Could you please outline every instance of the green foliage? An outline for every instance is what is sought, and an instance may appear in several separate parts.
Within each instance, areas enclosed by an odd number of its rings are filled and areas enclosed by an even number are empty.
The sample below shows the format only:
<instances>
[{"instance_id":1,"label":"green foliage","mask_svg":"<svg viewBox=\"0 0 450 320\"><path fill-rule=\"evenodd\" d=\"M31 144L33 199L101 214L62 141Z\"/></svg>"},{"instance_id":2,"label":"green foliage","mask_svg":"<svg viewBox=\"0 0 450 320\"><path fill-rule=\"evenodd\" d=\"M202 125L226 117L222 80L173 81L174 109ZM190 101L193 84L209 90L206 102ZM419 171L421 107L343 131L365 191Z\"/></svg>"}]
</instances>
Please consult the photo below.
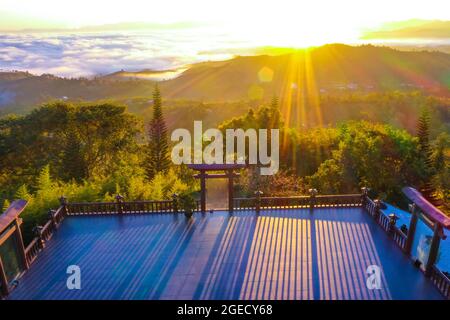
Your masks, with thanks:
<instances>
[{"instance_id":1,"label":"green foliage","mask_svg":"<svg viewBox=\"0 0 450 320\"><path fill-rule=\"evenodd\" d=\"M285 129L281 131L281 149L280 160L282 167L288 170L293 170L299 176L305 176L312 175L324 161L331 158L333 150L337 149L339 144L339 131L335 128L315 128L307 130Z\"/></svg>"},{"instance_id":2,"label":"green foliage","mask_svg":"<svg viewBox=\"0 0 450 320\"><path fill-rule=\"evenodd\" d=\"M260 106L240 102L214 105L210 104L199 105L180 100L164 111L172 117L170 123L179 124L196 119L205 119L207 125L219 123L217 114L227 119L232 115L242 114L222 122L219 129L236 128L280 128L280 151L281 169L276 176L261 177L256 170L243 171L238 191L250 197L257 188L269 196L304 194L308 188L315 187L322 193L359 192L360 186L368 186L391 201L397 199L403 185L419 186L430 180L438 198L448 209L450 172L449 136L445 133L436 136L436 132L446 127L446 113L436 107L438 102L420 95L395 93L391 94L330 98L322 98L321 105L333 115L323 112L327 118L346 120L349 115L372 121L342 121L339 126L313 127L314 121L303 125L285 126L277 98ZM179 207L189 213L189 206L195 205L191 194L199 187L193 176L193 172L184 166L170 167L167 134L159 90L155 88L152 120L149 131L150 143L145 146L140 135L142 131L141 122L136 116L129 114L124 106L108 103L73 104L60 102L45 105L24 116L0 117L0 202L5 210L12 199L27 199L30 203L23 215L26 241L32 238L32 228L37 224L42 224L48 219L47 212L59 205L58 198L63 194L72 202L112 201L119 191L127 200L157 200L170 199L175 192L186 202ZM408 105L412 101L414 105L424 104L429 110L418 117L417 138L397 127L405 127L398 120L403 111L409 120ZM372 119L381 119L390 124L377 124Z\"/></svg>"},{"instance_id":3,"label":"green foliage","mask_svg":"<svg viewBox=\"0 0 450 320\"><path fill-rule=\"evenodd\" d=\"M307 179L311 185L316 188L322 193L326 192L335 193L358 192L360 187L366 186L383 193L392 199L398 197L403 186L409 184L416 185L419 181L420 171L423 166L417 150L417 140L404 131L395 129L388 125L374 124L366 122L350 122L337 129L339 133L339 141L338 148L332 152L332 157L321 164L316 172Z\"/></svg>"},{"instance_id":4,"label":"green foliage","mask_svg":"<svg viewBox=\"0 0 450 320\"><path fill-rule=\"evenodd\" d=\"M9 207L10 205L10 203L8 199L5 199L3 202L2 208L2 212L6 211Z\"/></svg>"},{"instance_id":5,"label":"green foliage","mask_svg":"<svg viewBox=\"0 0 450 320\"><path fill-rule=\"evenodd\" d=\"M420 156L424 159L424 163L428 166L426 169L432 172L431 154L432 150L430 148L430 131L431 119L429 111L426 107L423 107L419 116L417 126L417 136L419 140L419 146Z\"/></svg>"},{"instance_id":6,"label":"green foliage","mask_svg":"<svg viewBox=\"0 0 450 320\"><path fill-rule=\"evenodd\" d=\"M144 147L140 142L141 122L134 116L126 112L126 107L107 103L75 105L59 102L45 105L25 116L0 118L0 204L7 206L12 199L25 199L30 203L23 214L25 239L29 241L33 237L32 230L35 225L45 223L48 218L46 212L59 206L58 198L64 194L70 202L113 201L116 194L120 192L128 200L157 200L168 199L173 193L196 189L196 183L182 168L169 168L154 175L150 182L147 178L145 167Z\"/></svg>"},{"instance_id":7,"label":"green foliage","mask_svg":"<svg viewBox=\"0 0 450 320\"><path fill-rule=\"evenodd\" d=\"M92 104L74 105L66 103L59 102L45 105L25 116L0 119L0 173L6 176L9 184L14 189L24 183L31 185L33 179L43 167L49 164L55 175L67 182L75 178L78 182L101 175L109 175L115 168L120 159L125 159L137 149L136 135L140 132L140 123L136 117L126 112L126 107L110 104Z\"/></svg>"},{"instance_id":8,"label":"green foliage","mask_svg":"<svg viewBox=\"0 0 450 320\"><path fill-rule=\"evenodd\" d=\"M154 177L156 174L167 171L170 165L169 152L169 146L167 133L167 129L162 111L162 105L160 92L158 87L155 86L153 97L153 116L149 126L148 137L149 135L149 143L147 153L147 162L146 166L147 170L147 174L150 179Z\"/></svg>"},{"instance_id":9,"label":"green foliage","mask_svg":"<svg viewBox=\"0 0 450 320\"><path fill-rule=\"evenodd\" d=\"M177 200L179 209L183 210L186 216L186 217L190 218L192 216L193 212L196 208L196 201L194 197L192 192L184 192L179 195Z\"/></svg>"},{"instance_id":10,"label":"green foliage","mask_svg":"<svg viewBox=\"0 0 450 320\"><path fill-rule=\"evenodd\" d=\"M259 107L255 110L249 109L247 113L241 116L232 118L231 120L224 121L218 128L223 131L227 129L241 128L245 130L248 129L263 129L282 128L284 125L282 119L281 113L278 106L278 100L275 96L269 105L263 105Z\"/></svg>"},{"instance_id":11,"label":"green foliage","mask_svg":"<svg viewBox=\"0 0 450 320\"><path fill-rule=\"evenodd\" d=\"M70 130L67 134L67 142L63 148L62 153L61 159L62 161L61 166L63 177L66 181L74 179L80 182L84 178L89 175L88 170L86 163L83 158L83 144L80 138L74 130Z\"/></svg>"},{"instance_id":12,"label":"green foliage","mask_svg":"<svg viewBox=\"0 0 450 320\"><path fill-rule=\"evenodd\" d=\"M435 173L431 179L431 182L435 190L435 195L434 195L439 202L442 202L443 209L450 212L450 137L447 133L443 133L437 137L433 144L433 151L431 155L431 162L433 166Z\"/></svg>"},{"instance_id":13,"label":"green foliage","mask_svg":"<svg viewBox=\"0 0 450 320\"><path fill-rule=\"evenodd\" d=\"M143 169L136 171L128 177L120 175L118 172L111 176L106 178L97 178L90 181L84 181L78 184L76 181L66 182L52 178L50 174L50 166L45 166L36 178L33 189L34 193L30 193L27 186L23 185L18 188L13 199L24 199L28 201L28 205L22 216L24 219L24 235L27 242L33 238L32 230L34 226L45 223L47 219L47 212L51 209L57 208L60 205L58 200L61 195L65 195L70 202L83 202L114 201L114 197L117 193L121 193L128 201L139 200L161 200L170 199L173 193L183 193L197 189L194 185L190 185L179 178L175 170L171 169L164 173L158 173L149 183ZM3 205L9 205L9 201L5 201Z\"/></svg>"}]
</instances>

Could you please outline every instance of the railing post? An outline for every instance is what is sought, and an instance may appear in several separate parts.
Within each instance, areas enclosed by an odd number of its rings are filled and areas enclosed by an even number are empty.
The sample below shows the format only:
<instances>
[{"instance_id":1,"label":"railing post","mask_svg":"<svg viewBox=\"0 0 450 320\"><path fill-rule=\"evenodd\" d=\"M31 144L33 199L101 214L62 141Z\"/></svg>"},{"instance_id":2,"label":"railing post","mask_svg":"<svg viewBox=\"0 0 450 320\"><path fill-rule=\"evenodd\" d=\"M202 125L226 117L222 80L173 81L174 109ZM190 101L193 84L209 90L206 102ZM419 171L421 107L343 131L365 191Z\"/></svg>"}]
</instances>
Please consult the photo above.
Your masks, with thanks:
<instances>
[{"instance_id":1,"label":"railing post","mask_svg":"<svg viewBox=\"0 0 450 320\"><path fill-rule=\"evenodd\" d=\"M263 192L259 190L254 193L255 195L255 201L256 201L255 205L256 213L260 214L261 204L261 197L263 193Z\"/></svg>"},{"instance_id":2,"label":"railing post","mask_svg":"<svg viewBox=\"0 0 450 320\"><path fill-rule=\"evenodd\" d=\"M42 233L43 227L38 225L33 230L35 235L38 239L39 246L42 250L45 246L45 241L44 241Z\"/></svg>"},{"instance_id":3,"label":"railing post","mask_svg":"<svg viewBox=\"0 0 450 320\"><path fill-rule=\"evenodd\" d=\"M123 214L124 212L123 203L124 197L122 195L118 194L117 194L115 198L116 200L117 213L119 214Z\"/></svg>"},{"instance_id":4,"label":"railing post","mask_svg":"<svg viewBox=\"0 0 450 320\"><path fill-rule=\"evenodd\" d=\"M435 223L433 236L432 241L430 247L429 254L425 269L425 275L430 277L432 269L437 259L440 244L440 240L443 235L443 230L442 225L438 224L440 223Z\"/></svg>"},{"instance_id":5,"label":"railing post","mask_svg":"<svg viewBox=\"0 0 450 320\"><path fill-rule=\"evenodd\" d=\"M60 206L64 209L62 209L63 211L63 213L66 217L68 213L68 203L67 198L63 195L59 198L60 204Z\"/></svg>"},{"instance_id":6,"label":"railing post","mask_svg":"<svg viewBox=\"0 0 450 320\"><path fill-rule=\"evenodd\" d=\"M310 195L309 203L310 207L310 211L312 212L315 206L316 202L316 196L318 193L317 189L309 189L308 191Z\"/></svg>"},{"instance_id":7,"label":"railing post","mask_svg":"<svg viewBox=\"0 0 450 320\"><path fill-rule=\"evenodd\" d=\"M411 213L411 218L410 223L407 234L407 238L405 246L405 253L409 254L411 253L412 245L414 240L418 218L418 213L416 207L414 203L409 205L409 209Z\"/></svg>"},{"instance_id":8,"label":"railing post","mask_svg":"<svg viewBox=\"0 0 450 320\"><path fill-rule=\"evenodd\" d=\"M389 217L389 233L393 233L394 231L394 229L396 222L399 218L399 217L392 213L393 214L389 214L388 219Z\"/></svg>"},{"instance_id":9,"label":"railing post","mask_svg":"<svg viewBox=\"0 0 450 320\"><path fill-rule=\"evenodd\" d=\"M56 224L55 216L56 210L55 210L52 209L48 211L48 215L51 221L52 221L52 225L53 229L56 229L57 222Z\"/></svg>"},{"instance_id":10,"label":"railing post","mask_svg":"<svg viewBox=\"0 0 450 320\"><path fill-rule=\"evenodd\" d=\"M233 170L227 170L228 184L228 210L231 214L234 210L234 174Z\"/></svg>"},{"instance_id":11,"label":"railing post","mask_svg":"<svg viewBox=\"0 0 450 320\"><path fill-rule=\"evenodd\" d=\"M201 170L199 175L200 179L201 195L200 193L201 207L201 212L204 213L206 212L206 174L204 170Z\"/></svg>"},{"instance_id":12,"label":"railing post","mask_svg":"<svg viewBox=\"0 0 450 320\"><path fill-rule=\"evenodd\" d=\"M368 193L369 189L366 187L362 187L364 188L361 188L361 203L363 208L365 208L367 204Z\"/></svg>"},{"instance_id":13,"label":"railing post","mask_svg":"<svg viewBox=\"0 0 450 320\"><path fill-rule=\"evenodd\" d=\"M381 208L381 201L379 199L375 199L374 202L375 206L374 211L374 217L377 222L379 221L380 212Z\"/></svg>"},{"instance_id":14,"label":"railing post","mask_svg":"<svg viewBox=\"0 0 450 320\"><path fill-rule=\"evenodd\" d=\"M23 266L25 269L29 269L29 264L26 255L25 248L23 240L22 232L20 227L22 222L21 218L16 218L15 223L16 230L16 234L18 239L19 251L23 261Z\"/></svg>"},{"instance_id":15,"label":"railing post","mask_svg":"<svg viewBox=\"0 0 450 320\"><path fill-rule=\"evenodd\" d=\"M172 207L173 205L173 211L174 213L178 213L178 194L174 193L172 196L172 200L173 202Z\"/></svg>"}]
</instances>

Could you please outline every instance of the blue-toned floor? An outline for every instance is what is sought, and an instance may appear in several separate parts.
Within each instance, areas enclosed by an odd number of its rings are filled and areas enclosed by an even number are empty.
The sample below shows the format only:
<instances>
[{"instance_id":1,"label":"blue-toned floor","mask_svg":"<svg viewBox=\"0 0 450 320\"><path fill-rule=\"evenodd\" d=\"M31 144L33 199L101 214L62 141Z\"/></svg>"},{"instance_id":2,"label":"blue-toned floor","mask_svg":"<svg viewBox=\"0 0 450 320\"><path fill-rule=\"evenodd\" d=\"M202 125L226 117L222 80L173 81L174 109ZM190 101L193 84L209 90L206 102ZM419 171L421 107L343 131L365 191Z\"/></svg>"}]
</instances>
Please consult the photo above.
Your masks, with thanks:
<instances>
[{"instance_id":1,"label":"blue-toned floor","mask_svg":"<svg viewBox=\"0 0 450 320\"><path fill-rule=\"evenodd\" d=\"M21 278L19 286L10 294L10 299L441 299L440 295L435 288L374 222L371 217L360 208L328 208L315 210L312 216L308 210L284 210L263 212L258 216L253 212L241 212L231 215L226 212L198 213L188 222L182 214L121 216L68 217L28 272ZM366 268L371 265L379 265L382 269L380 290L371 290L366 287ZM66 270L69 265L78 265L81 269L81 290L69 290L66 286Z\"/></svg>"}]
</instances>

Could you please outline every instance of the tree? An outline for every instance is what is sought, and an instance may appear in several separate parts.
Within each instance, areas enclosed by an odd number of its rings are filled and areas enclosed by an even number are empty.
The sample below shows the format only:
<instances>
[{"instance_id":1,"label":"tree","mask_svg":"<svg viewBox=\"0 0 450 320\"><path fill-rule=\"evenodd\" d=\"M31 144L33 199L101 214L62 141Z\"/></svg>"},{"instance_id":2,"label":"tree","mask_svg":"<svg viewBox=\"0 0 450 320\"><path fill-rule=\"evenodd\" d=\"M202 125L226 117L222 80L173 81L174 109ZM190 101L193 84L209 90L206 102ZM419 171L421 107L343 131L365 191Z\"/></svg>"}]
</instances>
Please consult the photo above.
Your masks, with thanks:
<instances>
[{"instance_id":1,"label":"tree","mask_svg":"<svg viewBox=\"0 0 450 320\"><path fill-rule=\"evenodd\" d=\"M435 172L433 165L432 155L432 151L430 147L430 125L431 119L429 111L425 106L421 110L417 125L417 135L419 142L419 146L420 158L423 162L424 170L424 180L420 190L425 197L433 203L436 201L435 196L436 191L434 187L432 182L432 178Z\"/></svg>"},{"instance_id":2,"label":"tree","mask_svg":"<svg viewBox=\"0 0 450 320\"><path fill-rule=\"evenodd\" d=\"M442 208L447 212L450 208L450 158L449 154L450 146L450 136L446 133L441 133L437 138L434 143L432 158L434 168L435 172L431 180L433 187L436 191L434 195L436 199L435 205L442 204Z\"/></svg>"},{"instance_id":3,"label":"tree","mask_svg":"<svg viewBox=\"0 0 450 320\"><path fill-rule=\"evenodd\" d=\"M68 181L74 178L79 181L86 179L107 175L114 171L121 159L128 159L137 149L136 136L140 129L140 124L137 117L125 111L127 107L110 103L73 105L65 102L49 103L37 109L27 115L0 120L0 177L3 173L8 176L8 185L15 185L15 188L24 183L31 185L32 180L46 164L50 164L53 173L64 180Z\"/></svg>"},{"instance_id":4,"label":"tree","mask_svg":"<svg viewBox=\"0 0 450 320\"><path fill-rule=\"evenodd\" d=\"M81 148L81 156L84 162L86 174L86 178L93 178L100 175L107 175L117 169L117 164L124 159L129 159L137 150L136 136L140 131L140 124L137 117L125 111L127 107L108 103L103 104L83 106L76 109L74 123Z\"/></svg>"},{"instance_id":5,"label":"tree","mask_svg":"<svg viewBox=\"0 0 450 320\"><path fill-rule=\"evenodd\" d=\"M147 151L147 157L146 169L148 178L151 179L158 173L167 171L170 166L169 151L169 147L167 134L167 130L162 111L161 95L158 87L156 85L153 94L153 116L149 126L148 134L149 140Z\"/></svg>"},{"instance_id":6,"label":"tree","mask_svg":"<svg viewBox=\"0 0 450 320\"><path fill-rule=\"evenodd\" d=\"M429 143L430 137L430 123L431 119L430 117L429 110L425 107L421 109L420 117L419 115L417 126L417 136L419 140L419 150L427 165L431 165L431 158L430 141Z\"/></svg>"},{"instance_id":7,"label":"tree","mask_svg":"<svg viewBox=\"0 0 450 320\"><path fill-rule=\"evenodd\" d=\"M368 122L363 121L359 122L349 122L341 126L339 130L339 139L338 149L332 152L332 158L323 162L315 173L307 179L311 184L321 192L343 193L358 192L360 187L367 186L377 191L382 192L391 199L395 198L400 199L402 187L409 184L414 185L416 181L416 173L420 167L416 140L405 131L396 129L388 125L375 124Z\"/></svg>"},{"instance_id":8,"label":"tree","mask_svg":"<svg viewBox=\"0 0 450 320\"><path fill-rule=\"evenodd\" d=\"M74 130L70 130L67 134L67 141L65 144L61 158L62 166L62 175L65 180L69 180L73 179L79 182L83 180L83 178L87 176L87 168L84 161L83 156L83 151L82 144L78 136Z\"/></svg>"}]
</instances>

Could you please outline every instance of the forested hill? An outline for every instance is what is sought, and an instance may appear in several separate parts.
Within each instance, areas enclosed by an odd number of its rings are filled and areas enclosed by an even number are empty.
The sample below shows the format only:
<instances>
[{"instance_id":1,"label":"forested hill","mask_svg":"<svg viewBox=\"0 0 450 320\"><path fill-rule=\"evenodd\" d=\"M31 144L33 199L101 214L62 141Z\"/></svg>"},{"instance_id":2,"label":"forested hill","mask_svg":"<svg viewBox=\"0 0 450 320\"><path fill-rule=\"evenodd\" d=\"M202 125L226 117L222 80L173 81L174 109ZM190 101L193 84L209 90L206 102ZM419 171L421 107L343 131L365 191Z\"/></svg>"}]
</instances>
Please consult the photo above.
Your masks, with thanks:
<instances>
[{"instance_id":1,"label":"forested hill","mask_svg":"<svg viewBox=\"0 0 450 320\"><path fill-rule=\"evenodd\" d=\"M277 56L243 56L220 62L206 62L193 65L176 78L161 82L161 90L166 99L191 99L207 101L224 101L269 98L275 94L279 96L298 92L321 93L352 91L419 90L441 96L450 96L450 55L442 52L409 52L395 50L387 47L363 46L354 47L345 45L334 44ZM20 112L28 110L38 104L51 99L78 100L123 99L149 96L154 84L152 80L144 80L139 74L133 80L133 73L126 72L127 77L121 77L121 72L93 79L65 79L49 75L36 76L25 72L0 72L0 111L7 109Z\"/></svg>"},{"instance_id":2,"label":"forested hill","mask_svg":"<svg viewBox=\"0 0 450 320\"><path fill-rule=\"evenodd\" d=\"M279 95L295 88L318 92L350 90L365 90L408 89L413 88L444 95L449 95L450 77L450 55L445 53L424 51L420 52L409 52L396 50L386 47L364 46L354 47L345 45L336 44L324 46L309 50L277 56L261 56L239 57L223 62L214 62L195 65L176 78L166 82L163 86L166 97L179 97L195 99L207 99L220 100L225 98L232 99L250 98L264 96Z\"/></svg>"}]
</instances>

